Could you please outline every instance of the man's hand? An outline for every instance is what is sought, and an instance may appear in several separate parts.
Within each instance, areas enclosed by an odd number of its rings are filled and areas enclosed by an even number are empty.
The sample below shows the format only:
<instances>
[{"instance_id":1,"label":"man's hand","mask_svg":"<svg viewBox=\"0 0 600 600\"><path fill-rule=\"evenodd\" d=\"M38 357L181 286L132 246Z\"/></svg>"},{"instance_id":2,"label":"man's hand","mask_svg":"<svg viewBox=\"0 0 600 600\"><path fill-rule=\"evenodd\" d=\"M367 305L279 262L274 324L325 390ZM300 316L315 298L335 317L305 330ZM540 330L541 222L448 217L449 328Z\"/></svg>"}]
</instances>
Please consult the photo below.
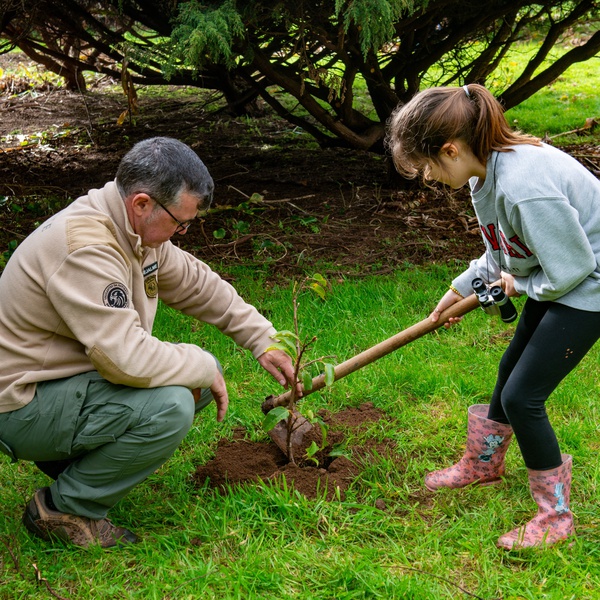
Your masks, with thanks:
<instances>
[{"instance_id":1,"label":"man's hand","mask_svg":"<svg viewBox=\"0 0 600 600\"><path fill-rule=\"evenodd\" d=\"M213 383L210 387L211 392L215 401L217 408L217 421L219 422L223 421L227 411L229 402L228 398L228 394L224 378L218 370ZM199 402L202 391L201 387L192 390L193 397L195 402Z\"/></svg>"},{"instance_id":2,"label":"man's hand","mask_svg":"<svg viewBox=\"0 0 600 600\"><path fill-rule=\"evenodd\" d=\"M295 385L297 397L302 397L302 386L298 381L294 381L294 371L291 358L288 354L281 350L271 350L264 353L257 358L260 365L267 371L285 388Z\"/></svg>"}]
</instances>

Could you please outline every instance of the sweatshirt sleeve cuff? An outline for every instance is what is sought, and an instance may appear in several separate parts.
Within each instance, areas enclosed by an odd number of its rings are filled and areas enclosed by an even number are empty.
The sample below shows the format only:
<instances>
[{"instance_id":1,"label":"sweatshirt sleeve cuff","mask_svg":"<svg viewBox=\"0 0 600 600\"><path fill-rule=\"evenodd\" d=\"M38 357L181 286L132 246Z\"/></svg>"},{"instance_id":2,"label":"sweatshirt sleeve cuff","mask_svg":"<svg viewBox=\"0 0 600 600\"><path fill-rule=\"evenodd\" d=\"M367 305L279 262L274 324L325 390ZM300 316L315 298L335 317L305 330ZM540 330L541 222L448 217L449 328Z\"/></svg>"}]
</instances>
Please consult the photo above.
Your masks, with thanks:
<instances>
[{"instance_id":1,"label":"sweatshirt sleeve cuff","mask_svg":"<svg viewBox=\"0 0 600 600\"><path fill-rule=\"evenodd\" d=\"M460 294L464 298L469 296L473 293L472 284L473 279L477 276L469 269L457 277L452 281L450 289L452 289Z\"/></svg>"},{"instance_id":2,"label":"sweatshirt sleeve cuff","mask_svg":"<svg viewBox=\"0 0 600 600\"><path fill-rule=\"evenodd\" d=\"M250 349L254 358L257 358L263 354L275 341L275 336L276 332L275 328L271 327L268 331L263 334L257 341L253 343L252 347Z\"/></svg>"}]
</instances>

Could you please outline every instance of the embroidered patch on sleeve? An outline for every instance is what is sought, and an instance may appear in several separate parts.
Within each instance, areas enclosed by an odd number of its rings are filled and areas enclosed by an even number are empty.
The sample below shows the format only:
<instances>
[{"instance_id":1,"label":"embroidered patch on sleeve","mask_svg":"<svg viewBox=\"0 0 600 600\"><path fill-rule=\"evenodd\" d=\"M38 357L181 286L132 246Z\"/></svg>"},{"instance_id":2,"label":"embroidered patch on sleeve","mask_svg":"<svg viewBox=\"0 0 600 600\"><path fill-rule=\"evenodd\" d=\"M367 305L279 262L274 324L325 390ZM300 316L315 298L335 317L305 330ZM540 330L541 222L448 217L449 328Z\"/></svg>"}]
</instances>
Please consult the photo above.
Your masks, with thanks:
<instances>
[{"instance_id":1,"label":"embroidered patch on sleeve","mask_svg":"<svg viewBox=\"0 0 600 600\"><path fill-rule=\"evenodd\" d=\"M104 305L113 308L127 308L129 304L128 299L128 291L125 285L119 282L115 282L108 285L105 289L103 295L103 301Z\"/></svg>"}]
</instances>

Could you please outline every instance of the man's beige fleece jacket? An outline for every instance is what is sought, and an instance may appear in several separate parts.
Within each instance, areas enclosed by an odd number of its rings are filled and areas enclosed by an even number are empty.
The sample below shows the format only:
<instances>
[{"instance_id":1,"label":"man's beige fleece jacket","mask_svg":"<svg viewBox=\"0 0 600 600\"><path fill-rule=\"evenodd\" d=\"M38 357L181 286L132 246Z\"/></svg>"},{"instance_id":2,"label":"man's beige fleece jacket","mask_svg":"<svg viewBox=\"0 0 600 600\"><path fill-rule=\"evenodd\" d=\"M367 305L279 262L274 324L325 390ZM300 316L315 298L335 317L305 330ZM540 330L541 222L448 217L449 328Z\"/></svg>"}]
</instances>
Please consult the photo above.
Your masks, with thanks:
<instances>
[{"instance_id":1,"label":"man's beige fleece jacket","mask_svg":"<svg viewBox=\"0 0 600 600\"><path fill-rule=\"evenodd\" d=\"M98 190L92 190L40 226L16 249L0 278L0 413L17 410L32 400L37 382L67 377L94 370L113 383L142 388L177 385L192 389L211 386L216 373L216 363L212 356L195 345L162 342L151 334L159 299L186 314L213 325L258 357L272 342L273 326L254 307L243 301L232 287L202 262L168 242L156 249L144 248L129 224L124 203L113 181Z\"/></svg>"}]
</instances>

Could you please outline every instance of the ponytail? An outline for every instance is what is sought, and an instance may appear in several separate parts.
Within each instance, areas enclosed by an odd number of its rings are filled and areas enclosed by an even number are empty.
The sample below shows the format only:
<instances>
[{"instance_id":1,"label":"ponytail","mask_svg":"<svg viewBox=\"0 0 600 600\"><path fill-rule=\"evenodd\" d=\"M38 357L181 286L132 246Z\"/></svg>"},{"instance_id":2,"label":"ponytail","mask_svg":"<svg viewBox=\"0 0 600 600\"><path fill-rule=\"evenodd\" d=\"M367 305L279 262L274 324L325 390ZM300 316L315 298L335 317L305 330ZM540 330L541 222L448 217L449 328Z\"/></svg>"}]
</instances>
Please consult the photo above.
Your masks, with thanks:
<instances>
[{"instance_id":1,"label":"ponytail","mask_svg":"<svg viewBox=\"0 0 600 600\"><path fill-rule=\"evenodd\" d=\"M389 119L385 143L391 154L396 168L404 177L415 178L428 162L440 165L439 154L445 144L453 140L461 140L468 146L481 164L485 164L491 151L507 152L511 150L510 146L521 144L541 145L539 139L511 129L506 120L502 106L486 88L477 83L461 87L446 87L430 88L419 93L406 104L397 107Z\"/></svg>"}]
</instances>

